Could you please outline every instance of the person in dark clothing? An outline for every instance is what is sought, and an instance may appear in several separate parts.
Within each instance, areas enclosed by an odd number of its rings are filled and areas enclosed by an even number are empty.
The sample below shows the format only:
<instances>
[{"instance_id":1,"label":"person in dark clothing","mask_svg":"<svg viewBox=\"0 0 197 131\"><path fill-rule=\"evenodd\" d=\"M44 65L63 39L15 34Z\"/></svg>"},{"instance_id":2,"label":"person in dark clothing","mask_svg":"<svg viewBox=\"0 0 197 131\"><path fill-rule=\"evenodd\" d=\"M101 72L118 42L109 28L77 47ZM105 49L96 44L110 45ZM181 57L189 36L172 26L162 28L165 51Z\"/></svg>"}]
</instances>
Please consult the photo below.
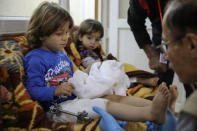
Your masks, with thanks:
<instances>
[{"instance_id":1,"label":"person in dark clothing","mask_svg":"<svg viewBox=\"0 0 197 131\"><path fill-rule=\"evenodd\" d=\"M161 26L162 20L162 16L164 12L164 9L168 1L169 0L154 0L156 1L148 0L130 0L130 5L128 11L128 23L132 31L137 43L139 47L139 48L143 49L145 53L149 60L149 65L150 69L157 71L154 73L158 74L158 75L160 79L159 84L163 81L167 82L168 87L171 83L172 84L174 73L171 69L168 68L168 64L164 63L166 62L161 62L160 60L162 57L162 51L159 47L160 47L162 41L161 38L162 30ZM152 40L150 37L146 29L146 28L145 22L147 17L150 20L152 28Z\"/></svg>"}]
</instances>

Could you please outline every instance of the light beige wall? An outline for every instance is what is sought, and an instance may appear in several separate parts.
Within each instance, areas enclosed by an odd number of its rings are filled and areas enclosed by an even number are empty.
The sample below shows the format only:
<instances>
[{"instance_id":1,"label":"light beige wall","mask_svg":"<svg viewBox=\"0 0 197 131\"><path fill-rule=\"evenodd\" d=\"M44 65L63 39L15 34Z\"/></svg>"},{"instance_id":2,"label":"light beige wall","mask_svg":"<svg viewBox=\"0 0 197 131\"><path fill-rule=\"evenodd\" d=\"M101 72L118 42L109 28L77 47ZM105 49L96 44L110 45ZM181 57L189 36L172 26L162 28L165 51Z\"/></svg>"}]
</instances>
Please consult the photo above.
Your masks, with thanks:
<instances>
[{"instance_id":1,"label":"light beige wall","mask_svg":"<svg viewBox=\"0 0 197 131\"><path fill-rule=\"evenodd\" d=\"M82 21L88 18L90 18L94 19L95 17L95 13L94 9L95 5L95 0L70 0L70 13L74 20L75 25L79 25Z\"/></svg>"},{"instance_id":2,"label":"light beige wall","mask_svg":"<svg viewBox=\"0 0 197 131\"><path fill-rule=\"evenodd\" d=\"M31 16L34 10L41 2L45 1L47 0L4 0L0 0L0 34L6 33L19 32L24 32L26 29L26 25L27 27L29 17ZM94 19L95 15L94 10L95 4L95 0L70 0L70 13L73 18L76 25L78 25L84 20L88 18L90 18ZM67 3L66 0L62 0L65 2L61 2L60 0L48 0L47 1L59 3L62 4ZM63 7L66 5L62 5Z\"/></svg>"},{"instance_id":3,"label":"light beige wall","mask_svg":"<svg viewBox=\"0 0 197 131\"><path fill-rule=\"evenodd\" d=\"M0 16L31 16L31 15L33 11L38 5L40 3L44 1L45 0L0 0ZM49 1L58 2L58 0L47 0Z\"/></svg>"},{"instance_id":4,"label":"light beige wall","mask_svg":"<svg viewBox=\"0 0 197 131\"><path fill-rule=\"evenodd\" d=\"M119 18L123 18L126 19L127 17L127 11L129 7L129 0L119 0Z\"/></svg>"}]
</instances>

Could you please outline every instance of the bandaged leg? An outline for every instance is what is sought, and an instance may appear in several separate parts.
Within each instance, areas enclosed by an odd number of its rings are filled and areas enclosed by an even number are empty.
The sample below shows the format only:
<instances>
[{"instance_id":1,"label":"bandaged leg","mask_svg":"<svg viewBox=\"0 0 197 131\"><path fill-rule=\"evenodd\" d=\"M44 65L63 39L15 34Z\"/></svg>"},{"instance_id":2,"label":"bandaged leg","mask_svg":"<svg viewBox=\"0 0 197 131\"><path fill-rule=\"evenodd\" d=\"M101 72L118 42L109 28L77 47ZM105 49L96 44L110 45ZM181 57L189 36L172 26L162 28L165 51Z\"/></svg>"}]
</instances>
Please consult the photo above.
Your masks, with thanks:
<instances>
[{"instance_id":1,"label":"bandaged leg","mask_svg":"<svg viewBox=\"0 0 197 131\"><path fill-rule=\"evenodd\" d=\"M97 113L95 113L92 109L93 106L97 106L101 108L106 111L106 107L108 100L100 98L95 98L97 99L79 99L71 100L64 102L63 102L59 104L61 109L64 110L77 114L80 112L86 111L88 113L88 117L93 118L99 117ZM77 122L77 117L73 116L68 114L62 113L59 115L48 113L48 117L52 120L56 122L66 123L69 122Z\"/></svg>"}]
</instances>

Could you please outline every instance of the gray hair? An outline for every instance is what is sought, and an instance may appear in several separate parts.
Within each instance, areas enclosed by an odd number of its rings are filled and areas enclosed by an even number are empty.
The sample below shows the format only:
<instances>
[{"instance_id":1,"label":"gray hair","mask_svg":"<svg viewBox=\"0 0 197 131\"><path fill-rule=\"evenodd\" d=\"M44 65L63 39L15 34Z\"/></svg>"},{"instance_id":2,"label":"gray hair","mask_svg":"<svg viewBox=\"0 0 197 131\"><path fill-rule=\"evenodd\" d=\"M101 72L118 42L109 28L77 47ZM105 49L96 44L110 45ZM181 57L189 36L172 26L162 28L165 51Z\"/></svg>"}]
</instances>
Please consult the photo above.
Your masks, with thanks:
<instances>
[{"instance_id":1,"label":"gray hair","mask_svg":"<svg viewBox=\"0 0 197 131\"><path fill-rule=\"evenodd\" d=\"M197 34L197 0L174 0L169 3L169 4L166 12L164 18L166 22L167 27L168 27L174 36L174 37L178 39L184 36L187 32L191 32Z\"/></svg>"}]
</instances>

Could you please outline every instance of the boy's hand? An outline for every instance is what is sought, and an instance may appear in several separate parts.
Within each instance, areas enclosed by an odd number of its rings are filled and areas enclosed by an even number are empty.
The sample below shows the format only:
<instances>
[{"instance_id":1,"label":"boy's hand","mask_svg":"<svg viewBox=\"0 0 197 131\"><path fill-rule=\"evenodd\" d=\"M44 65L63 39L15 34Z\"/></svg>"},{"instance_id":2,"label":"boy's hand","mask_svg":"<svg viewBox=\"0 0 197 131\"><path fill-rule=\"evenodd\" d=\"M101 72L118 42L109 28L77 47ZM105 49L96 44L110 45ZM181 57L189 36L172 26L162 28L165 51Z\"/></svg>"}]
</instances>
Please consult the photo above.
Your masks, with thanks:
<instances>
[{"instance_id":1,"label":"boy's hand","mask_svg":"<svg viewBox=\"0 0 197 131\"><path fill-rule=\"evenodd\" d=\"M65 95L71 96L72 92L75 88L74 87L71 83L65 82L60 85L58 86L57 87L55 91L54 96L58 96Z\"/></svg>"}]
</instances>

